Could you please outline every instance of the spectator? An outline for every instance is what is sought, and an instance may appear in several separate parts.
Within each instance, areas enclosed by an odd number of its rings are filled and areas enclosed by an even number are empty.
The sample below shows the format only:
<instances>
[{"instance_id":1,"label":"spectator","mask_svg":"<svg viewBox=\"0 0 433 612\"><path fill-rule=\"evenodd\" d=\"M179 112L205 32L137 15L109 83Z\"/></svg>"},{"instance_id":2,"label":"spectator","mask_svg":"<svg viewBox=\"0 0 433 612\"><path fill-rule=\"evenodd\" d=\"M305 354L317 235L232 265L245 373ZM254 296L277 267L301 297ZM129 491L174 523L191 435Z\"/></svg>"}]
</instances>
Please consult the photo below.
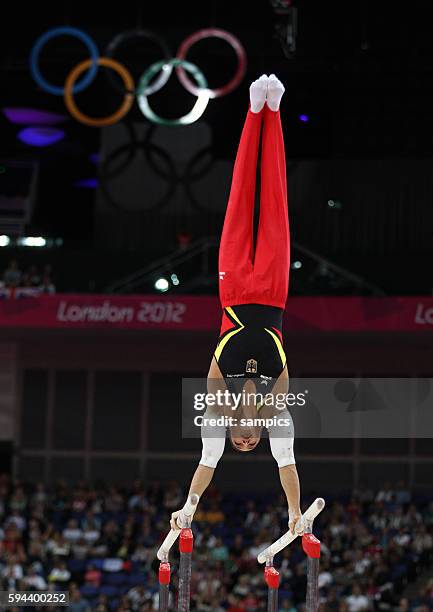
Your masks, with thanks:
<instances>
[{"instance_id":1,"label":"spectator","mask_svg":"<svg viewBox=\"0 0 433 612\"><path fill-rule=\"evenodd\" d=\"M229 605L227 609L227 612L245 612L245 608L241 605L239 598L233 595L229 597Z\"/></svg>"},{"instance_id":2,"label":"spectator","mask_svg":"<svg viewBox=\"0 0 433 612\"><path fill-rule=\"evenodd\" d=\"M410 503L411 499L411 495L410 492L403 481L399 481L396 488L395 499L396 503L401 506Z\"/></svg>"},{"instance_id":3,"label":"spectator","mask_svg":"<svg viewBox=\"0 0 433 612\"><path fill-rule=\"evenodd\" d=\"M9 506L12 511L22 512L26 510L27 504L27 498L22 487L18 486L12 496L10 502Z\"/></svg>"},{"instance_id":4,"label":"spectator","mask_svg":"<svg viewBox=\"0 0 433 612\"><path fill-rule=\"evenodd\" d=\"M248 551L249 555L252 559L256 559L259 553L270 545L272 541L266 540L265 536L266 535L262 533L255 537L253 544Z\"/></svg>"},{"instance_id":5,"label":"spectator","mask_svg":"<svg viewBox=\"0 0 433 612\"><path fill-rule=\"evenodd\" d=\"M42 507L46 505L47 500L47 496L45 488L45 485L40 482L36 484L36 489L31 499L31 503L32 507L42 506Z\"/></svg>"},{"instance_id":6,"label":"spectator","mask_svg":"<svg viewBox=\"0 0 433 612\"><path fill-rule=\"evenodd\" d=\"M25 577L24 577L22 581L28 591L32 589L39 591L46 590L47 584L44 578L37 573L34 566L30 566Z\"/></svg>"},{"instance_id":7,"label":"spectator","mask_svg":"<svg viewBox=\"0 0 433 612\"><path fill-rule=\"evenodd\" d=\"M10 260L8 268L4 271L3 278L4 283L7 288L14 288L19 286L21 282L22 274L19 268L18 263L16 259Z\"/></svg>"},{"instance_id":8,"label":"spectator","mask_svg":"<svg viewBox=\"0 0 433 612\"><path fill-rule=\"evenodd\" d=\"M247 612L256 612L256 609L257 611L259 605L259 601L255 595L254 596L251 592L246 595L247 596L243 599L242 604Z\"/></svg>"},{"instance_id":9,"label":"spectator","mask_svg":"<svg viewBox=\"0 0 433 612\"><path fill-rule=\"evenodd\" d=\"M229 557L229 552L227 546L223 544L222 538L217 538L215 545L210 552L210 556L212 560L219 561L227 561Z\"/></svg>"},{"instance_id":10,"label":"spectator","mask_svg":"<svg viewBox=\"0 0 433 612\"><path fill-rule=\"evenodd\" d=\"M102 575L101 571L97 569L93 564L90 563L84 576L86 584L99 588L101 583Z\"/></svg>"},{"instance_id":11,"label":"spectator","mask_svg":"<svg viewBox=\"0 0 433 612\"><path fill-rule=\"evenodd\" d=\"M46 547L47 552L52 554L55 557L68 557L70 553L70 544L65 540L64 536L60 533L56 532L47 542Z\"/></svg>"},{"instance_id":12,"label":"spectator","mask_svg":"<svg viewBox=\"0 0 433 612\"><path fill-rule=\"evenodd\" d=\"M131 603L133 610L140 610L143 605L148 601L148 596L145 589L143 585L139 585L134 587L128 591L128 598Z\"/></svg>"},{"instance_id":13,"label":"spectator","mask_svg":"<svg viewBox=\"0 0 433 612\"><path fill-rule=\"evenodd\" d=\"M82 536L82 530L78 526L78 522L72 518L68 523L67 527L63 531L63 536L66 541L71 544L77 542Z\"/></svg>"},{"instance_id":14,"label":"spectator","mask_svg":"<svg viewBox=\"0 0 433 612\"><path fill-rule=\"evenodd\" d=\"M64 561L56 560L52 569L48 576L49 582L54 583L58 586L64 586L69 582L71 575Z\"/></svg>"},{"instance_id":15,"label":"spectator","mask_svg":"<svg viewBox=\"0 0 433 612\"><path fill-rule=\"evenodd\" d=\"M18 510L12 510L12 512L5 522L5 527L11 526L12 530L15 528L18 532L24 531L26 527L26 520ZM9 508L13 508L12 503Z\"/></svg>"},{"instance_id":16,"label":"spectator","mask_svg":"<svg viewBox=\"0 0 433 612\"><path fill-rule=\"evenodd\" d=\"M371 609L370 603L368 597L363 593L359 584L355 584L352 588L352 592L350 596L348 596L346 600L348 607L349 612L363 612Z\"/></svg>"},{"instance_id":17,"label":"spectator","mask_svg":"<svg viewBox=\"0 0 433 612\"><path fill-rule=\"evenodd\" d=\"M378 493L376 497L376 501L379 502L391 503L393 499L394 493L392 490L390 482L386 482L384 486Z\"/></svg>"},{"instance_id":18,"label":"spectator","mask_svg":"<svg viewBox=\"0 0 433 612\"><path fill-rule=\"evenodd\" d=\"M212 502L209 510L206 514L206 521L212 525L219 523L223 523L225 519L225 516L218 504L216 502Z\"/></svg>"},{"instance_id":19,"label":"spectator","mask_svg":"<svg viewBox=\"0 0 433 612\"><path fill-rule=\"evenodd\" d=\"M25 559L25 555L24 546L22 540L22 533L18 529L15 523L12 523L8 525L4 525L4 536L3 540L1 544L0 550L4 550L7 554L15 556L17 560L22 561Z\"/></svg>"},{"instance_id":20,"label":"spectator","mask_svg":"<svg viewBox=\"0 0 433 612\"><path fill-rule=\"evenodd\" d=\"M326 599L326 607L323 609L327 612L337 611L339 608L339 599L337 595L337 593L335 589L331 589L328 594L326 598L324 598L324 600Z\"/></svg>"},{"instance_id":21,"label":"spectator","mask_svg":"<svg viewBox=\"0 0 433 612\"><path fill-rule=\"evenodd\" d=\"M39 287L41 284L41 278L35 265L31 265L27 271L23 275L21 281L21 285L25 287Z\"/></svg>"},{"instance_id":22,"label":"spectator","mask_svg":"<svg viewBox=\"0 0 433 612\"><path fill-rule=\"evenodd\" d=\"M294 606L292 601L288 599L284 599L280 607L278 612L296 612L296 608Z\"/></svg>"},{"instance_id":23,"label":"spectator","mask_svg":"<svg viewBox=\"0 0 433 612\"><path fill-rule=\"evenodd\" d=\"M0 573L4 588L54 588L67 589L72 578L71 603L77 611L98 610L104 612L118 600L118 609L150 612L157 608L158 588L155 559L156 551L166 531L171 510L171 496L183 499L185 494L176 483L169 484L167 495L158 483L108 488L103 485L93 488L82 482L75 489L62 481L50 490L40 483L33 488L0 476ZM361 612L372 608L412 612L417 608L432 609L433 583L426 583L413 602L396 604L402 596L402 587L432 563L433 529L433 505L413 499L410 506L376 500L372 491L364 497L360 489L346 502L331 500L316 529L323 544L319 580L322 612ZM203 499L194 519L195 542L191 588L192 608L200 612L249 611L260 612L264 609L267 592L261 568L256 562L256 554L287 528L287 507L284 499L277 498L271 506L268 494L259 495L254 502L246 500L244 494L237 499L227 498L214 489L211 499ZM299 545L293 545L280 553L278 562L281 581L280 612L304 612L306 575L305 558ZM84 600L78 589L84 584L99 591L107 576L116 576L121 584L118 595L109 600L101 595ZM124 595L122 578L127 585L131 576L139 582ZM174 575L172 593L176 593L176 575ZM92 561L97 558L102 568Z\"/></svg>"},{"instance_id":24,"label":"spectator","mask_svg":"<svg viewBox=\"0 0 433 612\"><path fill-rule=\"evenodd\" d=\"M86 540L82 537L76 542L72 544L71 549L74 558L83 560L86 559L89 553L89 545Z\"/></svg>"},{"instance_id":25,"label":"spectator","mask_svg":"<svg viewBox=\"0 0 433 612\"><path fill-rule=\"evenodd\" d=\"M70 592L68 609L72 612L90 612L91 608L89 604L86 599L82 598L81 594L79 590L76 585L71 585Z\"/></svg>"},{"instance_id":26,"label":"spectator","mask_svg":"<svg viewBox=\"0 0 433 612\"><path fill-rule=\"evenodd\" d=\"M50 265L45 265L43 272L40 287L42 289L43 293L52 294L56 293L56 288L52 280L52 269Z\"/></svg>"},{"instance_id":27,"label":"spectator","mask_svg":"<svg viewBox=\"0 0 433 612\"><path fill-rule=\"evenodd\" d=\"M329 561L325 559L323 563L322 562L322 567L318 577L318 581L319 589L327 588L332 584L333 580L332 574L329 568Z\"/></svg>"},{"instance_id":28,"label":"spectator","mask_svg":"<svg viewBox=\"0 0 433 612\"><path fill-rule=\"evenodd\" d=\"M163 500L164 507L170 510L174 510L181 504L182 496L182 491L179 485L175 481L171 481L173 482L168 483L167 488L164 495L164 502Z\"/></svg>"},{"instance_id":29,"label":"spectator","mask_svg":"<svg viewBox=\"0 0 433 612\"><path fill-rule=\"evenodd\" d=\"M23 570L22 566L13 555L9 555L11 556L7 559L7 564L3 569L1 573L2 577L6 579L7 590L17 590L18 583L23 577Z\"/></svg>"}]
</instances>

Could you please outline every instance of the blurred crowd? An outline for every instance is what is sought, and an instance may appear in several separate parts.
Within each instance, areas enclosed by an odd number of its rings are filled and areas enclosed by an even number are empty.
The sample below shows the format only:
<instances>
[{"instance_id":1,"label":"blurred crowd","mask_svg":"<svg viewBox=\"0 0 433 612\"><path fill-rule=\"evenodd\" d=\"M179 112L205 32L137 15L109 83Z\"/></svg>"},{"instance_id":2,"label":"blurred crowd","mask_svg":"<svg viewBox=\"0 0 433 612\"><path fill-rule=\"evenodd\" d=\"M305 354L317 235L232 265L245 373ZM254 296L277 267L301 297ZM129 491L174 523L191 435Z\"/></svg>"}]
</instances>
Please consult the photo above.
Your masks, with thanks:
<instances>
[{"instance_id":1,"label":"blurred crowd","mask_svg":"<svg viewBox=\"0 0 433 612\"><path fill-rule=\"evenodd\" d=\"M54 294L56 289L52 279L52 269L51 265L46 265L40 270L36 265L32 265L25 270L21 269L17 260L13 258L1 275L0 284L0 289L6 290L29 289L39 293Z\"/></svg>"},{"instance_id":2,"label":"blurred crowd","mask_svg":"<svg viewBox=\"0 0 433 612\"><path fill-rule=\"evenodd\" d=\"M69 590L72 612L117 610L147 612L157 610L158 590L156 551L168 531L170 514L184 503L185 493L176 483L143 485L138 481L126 488L80 483L73 488L63 481L50 488L40 484L29 486L2 476L0 480L0 573L2 590ZM322 542L319 582L322 611L353 612L384 610L399 612L428 612L433 610L433 582L421 581L433 561L433 501L414 497L401 484L394 489L386 484L380 491L360 490L347 497L327 499L327 508L315 523L314 532ZM248 612L265 611L267 594L263 578L263 567L257 564L256 555L287 529L287 506L284 497L269 496L223 495L212 486L201 501L193 522L194 542L191 609L200 612ZM306 558L297 540L277 557L276 563L281 575L278 612L300 612L305 610ZM177 593L177 553L173 549L171 594ZM407 599L404 594L410 584L416 584L415 595ZM171 609L176 609L175 594L171 599Z\"/></svg>"}]
</instances>

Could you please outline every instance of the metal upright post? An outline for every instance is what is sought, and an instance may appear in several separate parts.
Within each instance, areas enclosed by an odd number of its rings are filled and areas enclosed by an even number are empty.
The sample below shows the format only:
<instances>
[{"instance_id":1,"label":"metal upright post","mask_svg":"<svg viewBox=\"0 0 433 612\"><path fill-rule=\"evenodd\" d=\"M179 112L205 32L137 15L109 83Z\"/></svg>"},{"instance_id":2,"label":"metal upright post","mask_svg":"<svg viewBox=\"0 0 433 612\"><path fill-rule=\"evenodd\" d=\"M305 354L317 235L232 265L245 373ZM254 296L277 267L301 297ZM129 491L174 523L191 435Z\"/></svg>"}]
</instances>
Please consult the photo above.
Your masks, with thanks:
<instances>
[{"instance_id":1,"label":"metal upright post","mask_svg":"<svg viewBox=\"0 0 433 612\"><path fill-rule=\"evenodd\" d=\"M159 570L159 582L160 586L159 597L159 612L167 612L169 600L170 566L168 560L170 549L180 535L180 541L179 545L180 551L179 588L178 610L181 612L188 612L190 608L191 559L193 546L193 535L191 529L191 522L200 497L196 494L191 494L188 499L176 520L178 529L172 528L163 541L157 552L157 557L161 562Z\"/></svg>"},{"instance_id":2,"label":"metal upright post","mask_svg":"<svg viewBox=\"0 0 433 612\"><path fill-rule=\"evenodd\" d=\"M268 587L268 605L267 612L278 612L278 599L279 577L279 573L273 566L273 558L269 558L266 563L266 566L264 572L265 580Z\"/></svg>"},{"instance_id":3,"label":"metal upright post","mask_svg":"<svg viewBox=\"0 0 433 612\"><path fill-rule=\"evenodd\" d=\"M179 542L180 559L179 574L178 612L189 612L190 608L190 593L191 571L192 561L193 539L193 534L191 528L183 528L180 535Z\"/></svg>"},{"instance_id":4,"label":"metal upright post","mask_svg":"<svg viewBox=\"0 0 433 612\"><path fill-rule=\"evenodd\" d=\"M159 612L168 612L169 596L170 572L170 565L167 560L160 563L159 570Z\"/></svg>"},{"instance_id":5,"label":"metal upright post","mask_svg":"<svg viewBox=\"0 0 433 612\"><path fill-rule=\"evenodd\" d=\"M317 612L319 603L318 579L320 551L320 541L312 535L312 527L314 519L321 513L325 506L325 502L323 498L317 498L314 501L301 517L300 523L303 527L297 532L292 532L290 529L265 549L258 554L257 558L258 562L262 564L266 562L265 578L269 588L268 603L268 611L273 611L278 609L278 597L279 575L277 571L273 568L273 557L277 554L303 533L302 538L302 543L304 551L308 557L307 582L307 595L306 612Z\"/></svg>"},{"instance_id":6,"label":"metal upright post","mask_svg":"<svg viewBox=\"0 0 433 612\"><path fill-rule=\"evenodd\" d=\"M321 542L311 533L312 527L312 521L307 523L306 530L302 538L302 543L303 549L307 557L307 582L306 605L306 612L317 612L319 607L319 593L318 582Z\"/></svg>"}]
</instances>

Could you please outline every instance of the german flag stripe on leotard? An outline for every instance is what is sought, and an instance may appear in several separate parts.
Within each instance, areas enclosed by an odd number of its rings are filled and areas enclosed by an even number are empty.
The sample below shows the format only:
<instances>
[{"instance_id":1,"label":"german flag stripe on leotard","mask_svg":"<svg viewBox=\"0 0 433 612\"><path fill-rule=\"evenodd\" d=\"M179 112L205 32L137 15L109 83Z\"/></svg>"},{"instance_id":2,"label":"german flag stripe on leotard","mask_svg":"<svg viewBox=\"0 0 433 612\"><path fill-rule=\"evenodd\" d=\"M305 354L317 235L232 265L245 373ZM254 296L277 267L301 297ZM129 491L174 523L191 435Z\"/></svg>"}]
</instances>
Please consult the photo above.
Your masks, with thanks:
<instances>
[{"instance_id":1,"label":"german flag stripe on leotard","mask_svg":"<svg viewBox=\"0 0 433 612\"><path fill-rule=\"evenodd\" d=\"M285 367L286 363L286 356L283 347L282 343L278 335L274 332L267 328L264 328L267 333L273 338L277 346L280 357L282 362L283 368Z\"/></svg>"},{"instance_id":2,"label":"german flag stripe on leotard","mask_svg":"<svg viewBox=\"0 0 433 612\"><path fill-rule=\"evenodd\" d=\"M235 327L232 329L226 331L220 339L220 340L214 353L217 363L225 346L230 339L236 334L243 330L245 327L244 325L237 316L231 307L224 308L226 314L233 323Z\"/></svg>"}]
</instances>

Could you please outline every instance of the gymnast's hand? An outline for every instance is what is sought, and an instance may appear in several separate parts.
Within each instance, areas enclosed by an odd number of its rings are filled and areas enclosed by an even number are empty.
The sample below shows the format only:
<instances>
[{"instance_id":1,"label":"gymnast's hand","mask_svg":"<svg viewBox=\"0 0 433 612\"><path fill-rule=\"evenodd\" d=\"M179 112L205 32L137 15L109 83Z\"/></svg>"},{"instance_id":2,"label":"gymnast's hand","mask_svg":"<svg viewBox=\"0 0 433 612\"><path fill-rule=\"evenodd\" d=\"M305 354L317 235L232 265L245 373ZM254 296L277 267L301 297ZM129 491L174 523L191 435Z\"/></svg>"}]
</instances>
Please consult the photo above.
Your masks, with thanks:
<instances>
[{"instance_id":1,"label":"gymnast's hand","mask_svg":"<svg viewBox=\"0 0 433 612\"><path fill-rule=\"evenodd\" d=\"M182 528L180 527L179 527L177 519L180 517L180 521L178 521L182 524L185 519L182 508L181 510L176 511L171 514L171 518L170 523L171 529L175 530L179 530Z\"/></svg>"},{"instance_id":2,"label":"gymnast's hand","mask_svg":"<svg viewBox=\"0 0 433 612\"><path fill-rule=\"evenodd\" d=\"M298 510L291 512L289 509L289 528L292 534L300 535L304 534L305 526L300 509L296 509Z\"/></svg>"}]
</instances>

